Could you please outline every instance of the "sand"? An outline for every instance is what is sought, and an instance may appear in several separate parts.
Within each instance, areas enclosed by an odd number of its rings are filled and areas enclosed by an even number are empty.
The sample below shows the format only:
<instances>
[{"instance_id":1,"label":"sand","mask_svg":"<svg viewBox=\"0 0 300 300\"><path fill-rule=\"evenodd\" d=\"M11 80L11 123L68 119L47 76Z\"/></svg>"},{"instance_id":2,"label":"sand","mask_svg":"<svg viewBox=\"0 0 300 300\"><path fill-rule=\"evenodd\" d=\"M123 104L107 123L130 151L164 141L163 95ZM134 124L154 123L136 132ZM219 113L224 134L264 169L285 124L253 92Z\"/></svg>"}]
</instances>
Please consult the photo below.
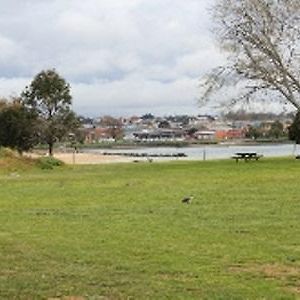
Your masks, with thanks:
<instances>
[{"instance_id":1,"label":"sand","mask_svg":"<svg viewBox=\"0 0 300 300\"><path fill-rule=\"evenodd\" d=\"M135 159L132 158L119 156L103 155L104 154L85 153L54 153L54 157L66 163L67 164L95 164L114 163L127 162L131 162Z\"/></svg>"},{"instance_id":2,"label":"sand","mask_svg":"<svg viewBox=\"0 0 300 300\"><path fill-rule=\"evenodd\" d=\"M115 155L107 155L92 153L76 153L74 154L72 153L54 152L54 157L66 163L67 164L75 164L99 164L116 163L129 162L133 162L135 159L131 157L126 157ZM32 158L37 158L42 157L47 155L48 154L30 153L26 153L23 155L25 155Z\"/></svg>"}]
</instances>

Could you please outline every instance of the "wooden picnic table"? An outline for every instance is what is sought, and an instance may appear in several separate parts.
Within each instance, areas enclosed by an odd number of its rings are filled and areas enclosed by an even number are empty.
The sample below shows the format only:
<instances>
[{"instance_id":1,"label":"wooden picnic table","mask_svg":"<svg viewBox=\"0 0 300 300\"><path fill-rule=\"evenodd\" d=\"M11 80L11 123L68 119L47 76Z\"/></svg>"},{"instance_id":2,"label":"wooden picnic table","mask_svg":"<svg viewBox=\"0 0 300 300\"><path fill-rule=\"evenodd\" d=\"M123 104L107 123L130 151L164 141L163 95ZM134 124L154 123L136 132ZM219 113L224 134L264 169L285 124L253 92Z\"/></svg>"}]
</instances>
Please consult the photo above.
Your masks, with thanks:
<instances>
[{"instance_id":1,"label":"wooden picnic table","mask_svg":"<svg viewBox=\"0 0 300 300\"><path fill-rule=\"evenodd\" d=\"M244 160L246 162L252 160L256 160L256 161L260 159L263 155L259 154L258 154L255 152L237 152L231 157L234 159L235 159L237 163L240 160Z\"/></svg>"}]
</instances>

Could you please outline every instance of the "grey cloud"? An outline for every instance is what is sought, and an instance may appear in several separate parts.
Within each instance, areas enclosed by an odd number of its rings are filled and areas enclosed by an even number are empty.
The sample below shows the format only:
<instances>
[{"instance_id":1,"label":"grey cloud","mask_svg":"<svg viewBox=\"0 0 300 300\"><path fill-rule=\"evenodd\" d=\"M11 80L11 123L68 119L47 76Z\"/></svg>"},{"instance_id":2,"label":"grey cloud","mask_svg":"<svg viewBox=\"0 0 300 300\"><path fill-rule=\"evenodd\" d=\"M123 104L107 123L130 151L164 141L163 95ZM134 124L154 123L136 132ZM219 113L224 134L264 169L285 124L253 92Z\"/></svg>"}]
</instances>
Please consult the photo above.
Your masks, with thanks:
<instances>
[{"instance_id":1,"label":"grey cloud","mask_svg":"<svg viewBox=\"0 0 300 300\"><path fill-rule=\"evenodd\" d=\"M2 95L20 93L24 86L19 86L28 79L27 85L33 76L42 69L54 68L71 83L73 90L74 106L78 113L94 114L96 110L103 114L109 111L127 114L136 110L182 111L184 107L197 111L196 103L198 78L206 71L223 60L223 56L215 48L209 29L209 17L206 9L211 2L207 0L163 0L89 0L85 1L77 0L42 0L0 1L0 65L1 91Z\"/></svg>"},{"instance_id":2,"label":"grey cloud","mask_svg":"<svg viewBox=\"0 0 300 300\"><path fill-rule=\"evenodd\" d=\"M121 81L109 82L99 82L92 84L77 84L73 86L74 94L80 95L78 98L85 97L84 103L75 99L74 104L75 110L87 111L89 107L95 108L94 115L102 114L106 111L110 111L115 115L121 115L126 111L133 113L142 112L144 113L153 111L162 114L174 112L179 113L187 113L192 111L197 114L196 101L194 96L196 92L197 80L186 78L182 78L167 84L162 83L158 81L144 80L139 80L134 76Z\"/></svg>"}]
</instances>

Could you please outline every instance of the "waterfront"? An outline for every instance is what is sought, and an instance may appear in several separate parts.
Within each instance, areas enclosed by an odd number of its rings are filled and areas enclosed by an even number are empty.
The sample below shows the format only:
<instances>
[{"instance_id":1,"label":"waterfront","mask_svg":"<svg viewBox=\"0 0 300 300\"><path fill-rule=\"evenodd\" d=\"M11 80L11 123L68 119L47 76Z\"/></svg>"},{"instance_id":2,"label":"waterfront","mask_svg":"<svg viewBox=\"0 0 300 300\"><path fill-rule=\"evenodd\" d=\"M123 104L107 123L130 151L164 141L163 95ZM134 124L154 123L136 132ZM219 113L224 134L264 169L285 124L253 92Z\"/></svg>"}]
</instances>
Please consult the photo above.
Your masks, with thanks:
<instances>
[{"instance_id":1,"label":"waterfront","mask_svg":"<svg viewBox=\"0 0 300 300\"><path fill-rule=\"evenodd\" d=\"M294 144L265 144L263 145L205 145L189 147L149 147L126 149L95 149L83 150L87 153L102 154L108 153L118 155L123 154L127 154L131 153L140 155L145 154L148 156L155 155L176 155L182 153L186 154L188 156L185 159L197 160L202 159L200 160L208 159L206 160L217 159L224 159L229 158L237 152L254 152L261 154L265 157L276 157L291 156L299 154L300 148L296 149ZM168 157L169 160L173 158ZM178 159L177 157L172 159Z\"/></svg>"}]
</instances>

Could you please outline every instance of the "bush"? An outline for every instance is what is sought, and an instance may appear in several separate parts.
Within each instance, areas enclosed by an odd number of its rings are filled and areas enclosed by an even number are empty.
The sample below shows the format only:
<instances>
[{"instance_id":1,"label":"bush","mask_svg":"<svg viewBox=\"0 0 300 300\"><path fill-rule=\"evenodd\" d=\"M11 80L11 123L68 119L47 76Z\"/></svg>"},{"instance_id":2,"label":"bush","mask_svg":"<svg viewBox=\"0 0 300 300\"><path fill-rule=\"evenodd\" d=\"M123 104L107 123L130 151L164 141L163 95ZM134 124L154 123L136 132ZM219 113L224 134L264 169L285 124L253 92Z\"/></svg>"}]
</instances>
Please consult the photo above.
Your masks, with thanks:
<instances>
[{"instance_id":1,"label":"bush","mask_svg":"<svg viewBox=\"0 0 300 300\"><path fill-rule=\"evenodd\" d=\"M52 168L62 166L65 164L62 161L50 156L46 156L48 157L43 157L38 159L38 164L41 169L54 169Z\"/></svg>"},{"instance_id":2,"label":"bush","mask_svg":"<svg viewBox=\"0 0 300 300\"><path fill-rule=\"evenodd\" d=\"M4 147L0 147L0 159L3 158L15 158L19 156L16 152L9 148Z\"/></svg>"}]
</instances>

